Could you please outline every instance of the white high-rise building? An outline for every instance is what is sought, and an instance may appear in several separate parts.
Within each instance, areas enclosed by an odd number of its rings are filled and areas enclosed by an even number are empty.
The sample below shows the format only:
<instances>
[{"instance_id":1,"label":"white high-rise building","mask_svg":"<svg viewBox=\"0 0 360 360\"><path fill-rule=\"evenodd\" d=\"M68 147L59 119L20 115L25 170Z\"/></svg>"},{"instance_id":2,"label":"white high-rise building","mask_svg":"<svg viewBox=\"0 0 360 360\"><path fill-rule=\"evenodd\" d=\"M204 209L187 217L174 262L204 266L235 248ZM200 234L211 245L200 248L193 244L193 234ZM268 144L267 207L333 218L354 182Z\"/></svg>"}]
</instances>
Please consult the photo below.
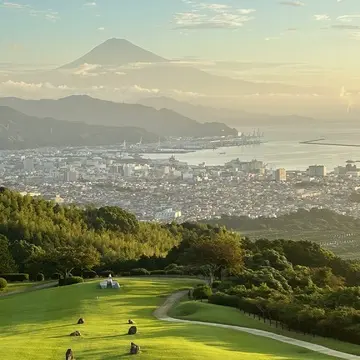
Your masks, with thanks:
<instances>
[{"instance_id":1,"label":"white high-rise building","mask_svg":"<svg viewBox=\"0 0 360 360\"><path fill-rule=\"evenodd\" d=\"M133 166L130 164L125 164L123 168L124 172L124 176L127 177L131 177L133 173Z\"/></svg>"},{"instance_id":2,"label":"white high-rise building","mask_svg":"<svg viewBox=\"0 0 360 360\"><path fill-rule=\"evenodd\" d=\"M23 166L25 171L30 172L34 170L34 162L32 158L25 158L23 161Z\"/></svg>"},{"instance_id":3,"label":"white high-rise building","mask_svg":"<svg viewBox=\"0 0 360 360\"><path fill-rule=\"evenodd\" d=\"M275 181L279 182L283 182L287 180L287 173L285 169L284 168L280 168L275 171Z\"/></svg>"},{"instance_id":4,"label":"white high-rise building","mask_svg":"<svg viewBox=\"0 0 360 360\"><path fill-rule=\"evenodd\" d=\"M67 182L76 182L78 177L78 173L75 171L66 171L64 175L64 181Z\"/></svg>"},{"instance_id":5,"label":"white high-rise building","mask_svg":"<svg viewBox=\"0 0 360 360\"><path fill-rule=\"evenodd\" d=\"M311 165L313 166L309 166L308 171L308 175L311 177L325 177L327 173L326 171L326 167L323 165Z\"/></svg>"}]
</instances>

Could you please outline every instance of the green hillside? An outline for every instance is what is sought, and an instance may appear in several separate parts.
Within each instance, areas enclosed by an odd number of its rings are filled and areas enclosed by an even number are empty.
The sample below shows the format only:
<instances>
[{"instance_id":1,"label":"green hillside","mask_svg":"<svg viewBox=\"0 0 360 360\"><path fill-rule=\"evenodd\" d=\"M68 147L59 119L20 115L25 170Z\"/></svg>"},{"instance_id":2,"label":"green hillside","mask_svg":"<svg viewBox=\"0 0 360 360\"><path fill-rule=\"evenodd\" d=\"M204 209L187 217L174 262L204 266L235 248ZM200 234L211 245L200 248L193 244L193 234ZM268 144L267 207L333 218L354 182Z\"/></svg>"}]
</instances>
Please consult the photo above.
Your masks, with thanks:
<instances>
[{"instance_id":1,"label":"green hillside","mask_svg":"<svg viewBox=\"0 0 360 360\"><path fill-rule=\"evenodd\" d=\"M174 324L156 320L152 315L153 310L164 301L165 296L176 290L194 284L188 280L159 280L149 279L145 280L135 279L127 280L119 279L123 287L119 290L101 290L96 287L97 283L93 282L62 288L55 288L17 295L0 299L0 357L9 360L46 360L63 359L67 349L72 348L77 359L108 360L132 358L128 354L131 340L140 346L143 352L137 357L144 360L177 359L199 360L203 359L216 360L224 358L231 360L267 360L334 359L327 356L317 354L301 348L271 340L237 332L232 330L218 329L189 324ZM126 322L130 318L135 321L139 331L137 335L131 336L125 335L129 327ZM83 336L74 338L68 335L78 329ZM85 325L75 325L79 317L85 317Z\"/></svg>"}]
</instances>

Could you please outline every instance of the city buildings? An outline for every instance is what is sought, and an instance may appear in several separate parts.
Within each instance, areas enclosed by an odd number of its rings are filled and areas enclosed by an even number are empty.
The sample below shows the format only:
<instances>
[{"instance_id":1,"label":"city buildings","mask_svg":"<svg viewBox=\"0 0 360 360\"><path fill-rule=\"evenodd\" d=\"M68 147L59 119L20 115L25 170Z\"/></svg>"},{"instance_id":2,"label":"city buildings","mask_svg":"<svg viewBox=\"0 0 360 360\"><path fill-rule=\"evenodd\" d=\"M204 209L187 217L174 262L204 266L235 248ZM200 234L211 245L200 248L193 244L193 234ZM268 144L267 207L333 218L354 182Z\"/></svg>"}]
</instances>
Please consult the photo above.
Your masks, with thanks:
<instances>
[{"instance_id":1,"label":"city buildings","mask_svg":"<svg viewBox=\"0 0 360 360\"><path fill-rule=\"evenodd\" d=\"M332 172L328 173L323 165L311 165L307 171L293 171L280 168L273 172L260 160L245 161L235 159L222 166L209 166L204 163L197 165L190 165L173 157L155 160L129 156L112 148L100 148L74 148L31 150L16 151L2 154L0 177L0 185L34 196L39 196L57 203L102 206L118 206L135 214L141 220L165 222L174 221L195 221L229 215L256 217L262 216L269 217L278 216L295 211L300 208L309 209L313 207L328 208L343 214L360 217L360 205L350 200L353 194L359 192L360 184L356 164L350 163L338 167Z\"/></svg>"},{"instance_id":2,"label":"city buildings","mask_svg":"<svg viewBox=\"0 0 360 360\"><path fill-rule=\"evenodd\" d=\"M286 169L282 168L275 170L275 181L280 182L282 182L287 180L287 174Z\"/></svg>"},{"instance_id":3,"label":"city buildings","mask_svg":"<svg viewBox=\"0 0 360 360\"><path fill-rule=\"evenodd\" d=\"M323 165L310 165L308 169L308 175L311 177L325 177L327 173L326 171L326 167Z\"/></svg>"}]
</instances>

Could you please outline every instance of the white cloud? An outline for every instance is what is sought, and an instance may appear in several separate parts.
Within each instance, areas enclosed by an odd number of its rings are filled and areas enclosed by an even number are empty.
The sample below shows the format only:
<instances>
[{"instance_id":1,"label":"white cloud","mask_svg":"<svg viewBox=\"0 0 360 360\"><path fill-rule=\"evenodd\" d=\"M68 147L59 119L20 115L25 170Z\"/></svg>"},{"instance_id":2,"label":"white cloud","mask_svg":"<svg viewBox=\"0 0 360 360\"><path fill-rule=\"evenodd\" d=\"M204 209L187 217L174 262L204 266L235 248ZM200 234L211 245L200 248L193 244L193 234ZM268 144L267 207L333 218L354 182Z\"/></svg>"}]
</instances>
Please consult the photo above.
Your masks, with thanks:
<instances>
[{"instance_id":1,"label":"white cloud","mask_svg":"<svg viewBox=\"0 0 360 360\"><path fill-rule=\"evenodd\" d=\"M8 81L0 83L0 87L3 89L18 89L28 91L37 91L41 89L58 90L71 90L71 88L66 85L62 85L56 86L48 82L40 83L29 83L21 81L16 81L8 80Z\"/></svg>"},{"instance_id":2,"label":"white cloud","mask_svg":"<svg viewBox=\"0 0 360 360\"><path fill-rule=\"evenodd\" d=\"M95 2L87 2L83 4L85 5L83 6L93 7L97 6L97 3Z\"/></svg>"},{"instance_id":3,"label":"white cloud","mask_svg":"<svg viewBox=\"0 0 360 360\"><path fill-rule=\"evenodd\" d=\"M29 5L25 5L16 3L8 2L3 2L0 6L5 8L16 9L25 9L29 7Z\"/></svg>"},{"instance_id":4,"label":"white cloud","mask_svg":"<svg viewBox=\"0 0 360 360\"><path fill-rule=\"evenodd\" d=\"M279 1L279 4L288 6L292 6L297 7L303 6L306 4L302 2L297 0L288 0L286 1Z\"/></svg>"},{"instance_id":5,"label":"white cloud","mask_svg":"<svg viewBox=\"0 0 360 360\"><path fill-rule=\"evenodd\" d=\"M356 14L354 15L346 15L338 16L336 20L343 22L352 22L354 18L355 19L360 18L360 15Z\"/></svg>"},{"instance_id":6,"label":"white cloud","mask_svg":"<svg viewBox=\"0 0 360 360\"><path fill-rule=\"evenodd\" d=\"M0 4L0 8L4 8L18 10L23 10L27 12L30 16L34 17L38 16L43 17L43 18L52 22L55 22L60 19L58 12L56 12L51 9L44 10L40 10L36 9L29 5L20 4L11 2L2 2L4 3Z\"/></svg>"},{"instance_id":7,"label":"white cloud","mask_svg":"<svg viewBox=\"0 0 360 360\"><path fill-rule=\"evenodd\" d=\"M97 76L98 74L94 72L93 71L101 67L100 65L96 64L90 64L84 63L73 72L74 75L85 76Z\"/></svg>"},{"instance_id":8,"label":"white cloud","mask_svg":"<svg viewBox=\"0 0 360 360\"><path fill-rule=\"evenodd\" d=\"M213 3L207 3L184 0L185 4L190 5L190 11L186 12L178 13L174 15L174 22L176 26L176 29L186 30L195 29L233 29L240 28L253 19L249 15L255 12L255 9L236 8L229 5Z\"/></svg>"},{"instance_id":9,"label":"white cloud","mask_svg":"<svg viewBox=\"0 0 360 360\"><path fill-rule=\"evenodd\" d=\"M326 21L331 20L330 16L326 14L317 14L319 15L314 15L315 20L320 21Z\"/></svg>"},{"instance_id":10,"label":"white cloud","mask_svg":"<svg viewBox=\"0 0 360 360\"><path fill-rule=\"evenodd\" d=\"M99 27L98 30L100 31L104 31L106 29L103 27Z\"/></svg>"}]
</instances>

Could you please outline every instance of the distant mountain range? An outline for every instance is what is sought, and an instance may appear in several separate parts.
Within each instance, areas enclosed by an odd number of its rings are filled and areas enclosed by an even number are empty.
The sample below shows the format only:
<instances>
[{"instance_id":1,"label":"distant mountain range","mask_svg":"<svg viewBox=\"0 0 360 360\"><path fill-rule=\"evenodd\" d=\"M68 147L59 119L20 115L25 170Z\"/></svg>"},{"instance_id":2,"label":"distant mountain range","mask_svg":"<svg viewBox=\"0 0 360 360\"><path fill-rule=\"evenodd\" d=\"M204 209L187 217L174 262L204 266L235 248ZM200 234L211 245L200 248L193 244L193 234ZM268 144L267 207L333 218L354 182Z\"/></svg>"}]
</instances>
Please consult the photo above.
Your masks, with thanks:
<instances>
[{"instance_id":1,"label":"distant mountain range","mask_svg":"<svg viewBox=\"0 0 360 360\"><path fill-rule=\"evenodd\" d=\"M97 46L85 55L78 59L68 64L61 67L63 69L76 68L85 63L90 64L96 64L102 66L118 66L126 64L140 62L151 63L168 61L167 60L135 45L124 39L120 39L112 38Z\"/></svg>"},{"instance_id":2,"label":"distant mountain range","mask_svg":"<svg viewBox=\"0 0 360 360\"><path fill-rule=\"evenodd\" d=\"M250 126L289 125L293 126L294 122L296 123L300 121L303 123L312 124L315 120L309 117L303 117L295 115L273 116L266 114L244 112L246 111L210 107L183 102L167 97L149 97L138 100L138 103L146 106L150 106L156 109L166 108L175 111L184 116L189 117L201 122L222 122L230 126Z\"/></svg>"},{"instance_id":3,"label":"distant mountain range","mask_svg":"<svg viewBox=\"0 0 360 360\"><path fill-rule=\"evenodd\" d=\"M119 88L137 85L145 89L152 90L156 89L165 94L173 92L204 95L209 96L234 96L254 94L284 93L309 94L316 93L316 89L291 85L283 83L255 82L215 75L180 61L169 60L139 47L124 39L109 39L76 60L59 68L60 72L47 72L38 80L45 81L50 78L54 78L59 85L63 84L65 79L77 87L99 85ZM86 75L80 70L85 64L93 65ZM134 62L138 65L133 67Z\"/></svg>"},{"instance_id":4,"label":"distant mountain range","mask_svg":"<svg viewBox=\"0 0 360 360\"><path fill-rule=\"evenodd\" d=\"M86 146L111 145L121 143L125 140L131 143L137 143L141 137L144 142L154 142L158 140L158 136L139 128L133 127L113 127L97 125L90 125L79 122L70 122L58 120L51 118L39 118L26 115L11 108L4 106L0 106L0 149L18 149L33 148L51 146Z\"/></svg>"},{"instance_id":5,"label":"distant mountain range","mask_svg":"<svg viewBox=\"0 0 360 360\"><path fill-rule=\"evenodd\" d=\"M30 116L34 116L40 118L51 118L68 121L85 123L93 125L99 125L124 127L136 127L158 136L194 136L192 137L223 135L236 135L238 131L220 123L209 123L203 124L170 110L166 109L157 110L143 105L118 103L96 99L86 96L72 96L56 100L25 100L17 98L0 98L0 106L7 106Z\"/></svg>"}]
</instances>

